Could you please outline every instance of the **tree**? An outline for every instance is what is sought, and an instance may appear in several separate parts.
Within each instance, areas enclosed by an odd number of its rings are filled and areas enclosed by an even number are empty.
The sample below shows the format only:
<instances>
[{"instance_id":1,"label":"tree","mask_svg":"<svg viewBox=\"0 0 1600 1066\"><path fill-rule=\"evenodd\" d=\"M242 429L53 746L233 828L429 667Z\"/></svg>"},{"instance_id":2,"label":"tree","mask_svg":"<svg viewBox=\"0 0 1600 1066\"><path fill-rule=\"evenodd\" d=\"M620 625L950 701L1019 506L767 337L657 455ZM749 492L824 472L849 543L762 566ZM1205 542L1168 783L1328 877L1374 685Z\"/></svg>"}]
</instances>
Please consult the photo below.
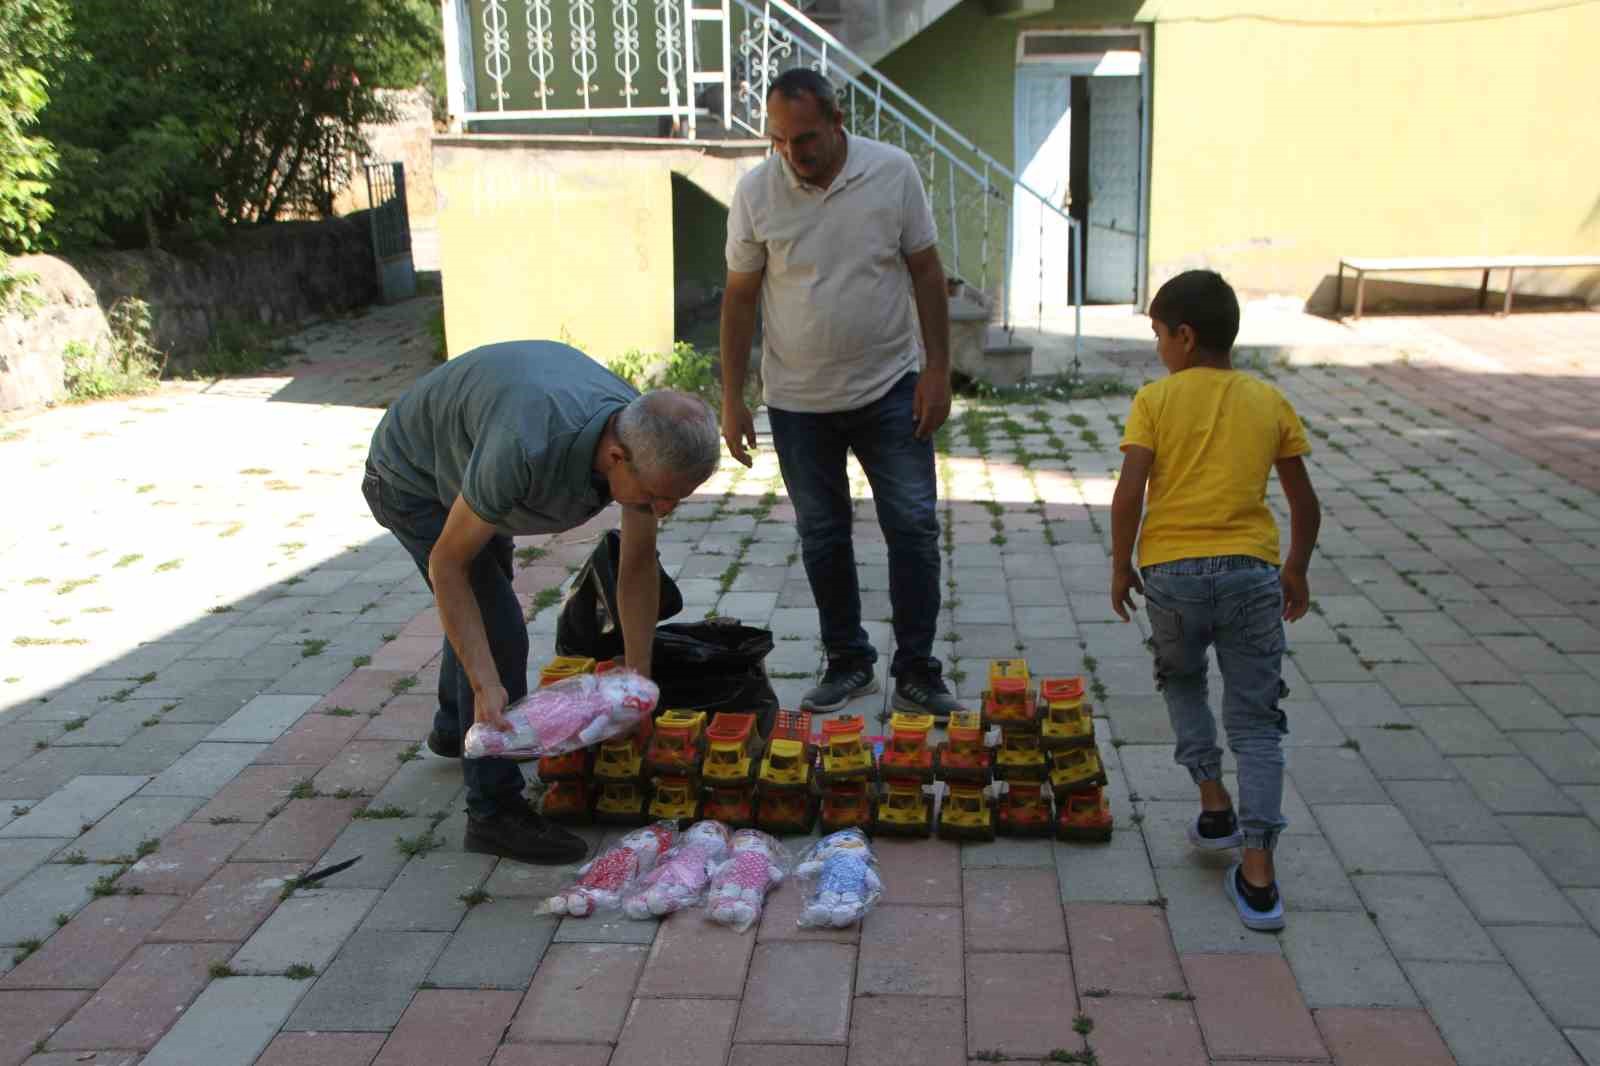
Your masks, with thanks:
<instances>
[{"instance_id":1,"label":"tree","mask_svg":"<svg viewBox=\"0 0 1600 1066\"><path fill-rule=\"evenodd\" d=\"M51 209L46 194L58 160L49 140L30 133L47 101L47 76L67 37L67 22L59 0L7 0L0 4L0 307L9 302L17 281L8 271L6 253L24 253L35 247Z\"/></svg>"},{"instance_id":2,"label":"tree","mask_svg":"<svg viewBox=\"0 0 1600 1066\"><path fill-rule=\"evenodd\" d=\"M62 155L52 234L60 247L155 244L162 234L206 236L228 225L271 222L290 213L330 215L334 195L349 177L352 158L364 149L360 126L390 117L379 90L415 86L431 57L442 48L431 0L70 0L78 49L67 59L42 124Z\"/></svg>"}]
</instances>

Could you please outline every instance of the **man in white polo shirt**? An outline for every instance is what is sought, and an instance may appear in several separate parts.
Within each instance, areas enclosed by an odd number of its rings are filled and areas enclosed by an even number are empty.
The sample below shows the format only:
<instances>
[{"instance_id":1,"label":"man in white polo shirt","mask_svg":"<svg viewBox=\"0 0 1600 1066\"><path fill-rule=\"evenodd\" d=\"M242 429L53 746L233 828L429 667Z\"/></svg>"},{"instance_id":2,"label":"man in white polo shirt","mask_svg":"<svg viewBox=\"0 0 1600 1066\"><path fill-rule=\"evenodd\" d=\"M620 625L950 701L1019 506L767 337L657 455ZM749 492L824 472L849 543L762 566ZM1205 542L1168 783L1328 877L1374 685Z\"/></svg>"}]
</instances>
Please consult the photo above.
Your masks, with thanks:
<instances>
[{"instance_id":1,"label":"man in white polo shirt","mask_svg":"<svg viewBox=\"0 0 1600 1066\"><path fill-rule=\"evenodd\" d=\"M758 306L764 315L763 384L780 469L797 515L804 564L816 603L829 666L801 706L824 713L877 690L876 652L864 628L851 532L852 510L845 459L853 451L868 477L888 550L895 647L890 674L896 679L893 708L945 717L959 706L944 682L933 647L940 605L940 558L933 437L951 409L947 291L931 210L916 165L904 150L846 133L833 86L814 70L794 69L774 80L767 101L767 129L775 153L740 181L729 212L726 289L722 308L723 436L733 456L748 467L756 433L743 393Z\"/></svg>"}]
</instances>

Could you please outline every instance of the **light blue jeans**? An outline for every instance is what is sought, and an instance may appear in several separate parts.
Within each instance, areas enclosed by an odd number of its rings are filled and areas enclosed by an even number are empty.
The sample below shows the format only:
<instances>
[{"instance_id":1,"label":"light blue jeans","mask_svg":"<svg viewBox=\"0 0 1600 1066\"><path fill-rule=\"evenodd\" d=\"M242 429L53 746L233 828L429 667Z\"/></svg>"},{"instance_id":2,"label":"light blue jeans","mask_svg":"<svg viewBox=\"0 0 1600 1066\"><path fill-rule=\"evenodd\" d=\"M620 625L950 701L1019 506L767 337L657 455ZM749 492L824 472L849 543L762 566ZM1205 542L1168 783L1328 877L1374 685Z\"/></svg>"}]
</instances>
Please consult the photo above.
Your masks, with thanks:
<instances>
[{"instance_id":1,"label":"light blue jeans","mask_svg":"<svg viewBox=\"0 0 1600 1066\"><path fill-rule=\"evenodd\" d=\"M1185 559L1149 566L1142 570L1158 688L1163 692L1176 738L1175 761L1187 769L1196 783L1220 780L1222 752L1218 746L1216 721L1208 702L1206 648L1214 648L1223 683L1222 719L1238 768L1237 813L1245 847L1271 850L1287 822L1281 810L1284 761L1281 739L1287 731L1287 719L1278 702L1289 692L1280 675L1285 644L1282 591L1277 567L1248 555Z\"/></svg>"}]
</instances>

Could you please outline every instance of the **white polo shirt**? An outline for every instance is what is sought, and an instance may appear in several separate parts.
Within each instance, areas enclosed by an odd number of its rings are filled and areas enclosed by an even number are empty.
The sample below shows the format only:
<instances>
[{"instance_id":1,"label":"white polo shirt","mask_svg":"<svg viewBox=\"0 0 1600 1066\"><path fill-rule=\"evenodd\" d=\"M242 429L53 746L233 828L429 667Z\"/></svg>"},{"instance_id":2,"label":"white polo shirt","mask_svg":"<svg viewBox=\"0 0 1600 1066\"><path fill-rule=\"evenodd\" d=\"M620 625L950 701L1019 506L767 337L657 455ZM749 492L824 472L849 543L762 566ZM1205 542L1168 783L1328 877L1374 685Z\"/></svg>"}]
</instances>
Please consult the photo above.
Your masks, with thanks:
<instances>
[{"instance_id":1,"label":"white polo shirt","mask_svg":"<svg viewBox=\"0 0 1600 1066\"><path fill-rule=\"evenodd\" d=\"M877 400L906 373L920 366L924 346L905 257L934 245L938 233L915 161L902 149L849 134L845 164L826 190L803 182L776 153L739 181L729 213L726 259L731 272L765 271L762 290L764 332L762 373L766 403L779 409L812 413L856 409Z\"/></svg>"}]
</instances>

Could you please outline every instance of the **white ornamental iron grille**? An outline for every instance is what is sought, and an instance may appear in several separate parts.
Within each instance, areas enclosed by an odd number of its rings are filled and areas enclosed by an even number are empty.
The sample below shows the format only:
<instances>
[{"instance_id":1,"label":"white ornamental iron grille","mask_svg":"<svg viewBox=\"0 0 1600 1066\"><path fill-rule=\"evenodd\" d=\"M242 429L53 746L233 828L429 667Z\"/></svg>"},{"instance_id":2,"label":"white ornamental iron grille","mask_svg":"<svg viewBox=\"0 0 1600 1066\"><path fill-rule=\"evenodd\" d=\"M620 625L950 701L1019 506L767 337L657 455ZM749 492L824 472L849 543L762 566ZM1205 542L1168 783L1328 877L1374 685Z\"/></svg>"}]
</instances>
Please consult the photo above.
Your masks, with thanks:
<instances>
[{"instance_id":1,"label":"white ornamental iron grille","mask_svg":"<svg viewBox=\"0 0 1600 1066\"><path fill-rule=\"evenodd\" d=\"M594 0L567 0L569 64L578 82L571 92L576 106L554 106L558 43L549 0L525 0L526 60L532 81L524 99L515 99L507 0L446 0L447 5L474 4L480 12L482 55L464 57L460 67L486 82L493 110L468 109L455 117L466 123L537 119L673 117L689 137L765 136L767 87L785 70L805 65L827 76L837 87L848 130L901 146L917 161L939 222L941 251L947 270L1000 301L1003 327L1011 329L1012 214L1019 200L1028 203L1039 219L1041 237L1048 215L1069 228L1070 300L1075 310L1074 364L1081 336L1082 232L1076 220L881 74L787 0L720 0L720 10L688 0L652 0L655 85L638 81L642 66L639 0L611 0L611 62L618 78L618 105L604 99L595 78L601 63ZM719 23L723 47L693 36L701 25ZM1045 286L1039 285L1038 321L1043 326ZM646 91L664 103L635 103ZM721 101L728 101L729 125L723 127ZM464 49L472 48L469 36L456 38ZM1038 267L1042 276L1045 252L1041 242Z\"/></svg>"}]
</instances>

